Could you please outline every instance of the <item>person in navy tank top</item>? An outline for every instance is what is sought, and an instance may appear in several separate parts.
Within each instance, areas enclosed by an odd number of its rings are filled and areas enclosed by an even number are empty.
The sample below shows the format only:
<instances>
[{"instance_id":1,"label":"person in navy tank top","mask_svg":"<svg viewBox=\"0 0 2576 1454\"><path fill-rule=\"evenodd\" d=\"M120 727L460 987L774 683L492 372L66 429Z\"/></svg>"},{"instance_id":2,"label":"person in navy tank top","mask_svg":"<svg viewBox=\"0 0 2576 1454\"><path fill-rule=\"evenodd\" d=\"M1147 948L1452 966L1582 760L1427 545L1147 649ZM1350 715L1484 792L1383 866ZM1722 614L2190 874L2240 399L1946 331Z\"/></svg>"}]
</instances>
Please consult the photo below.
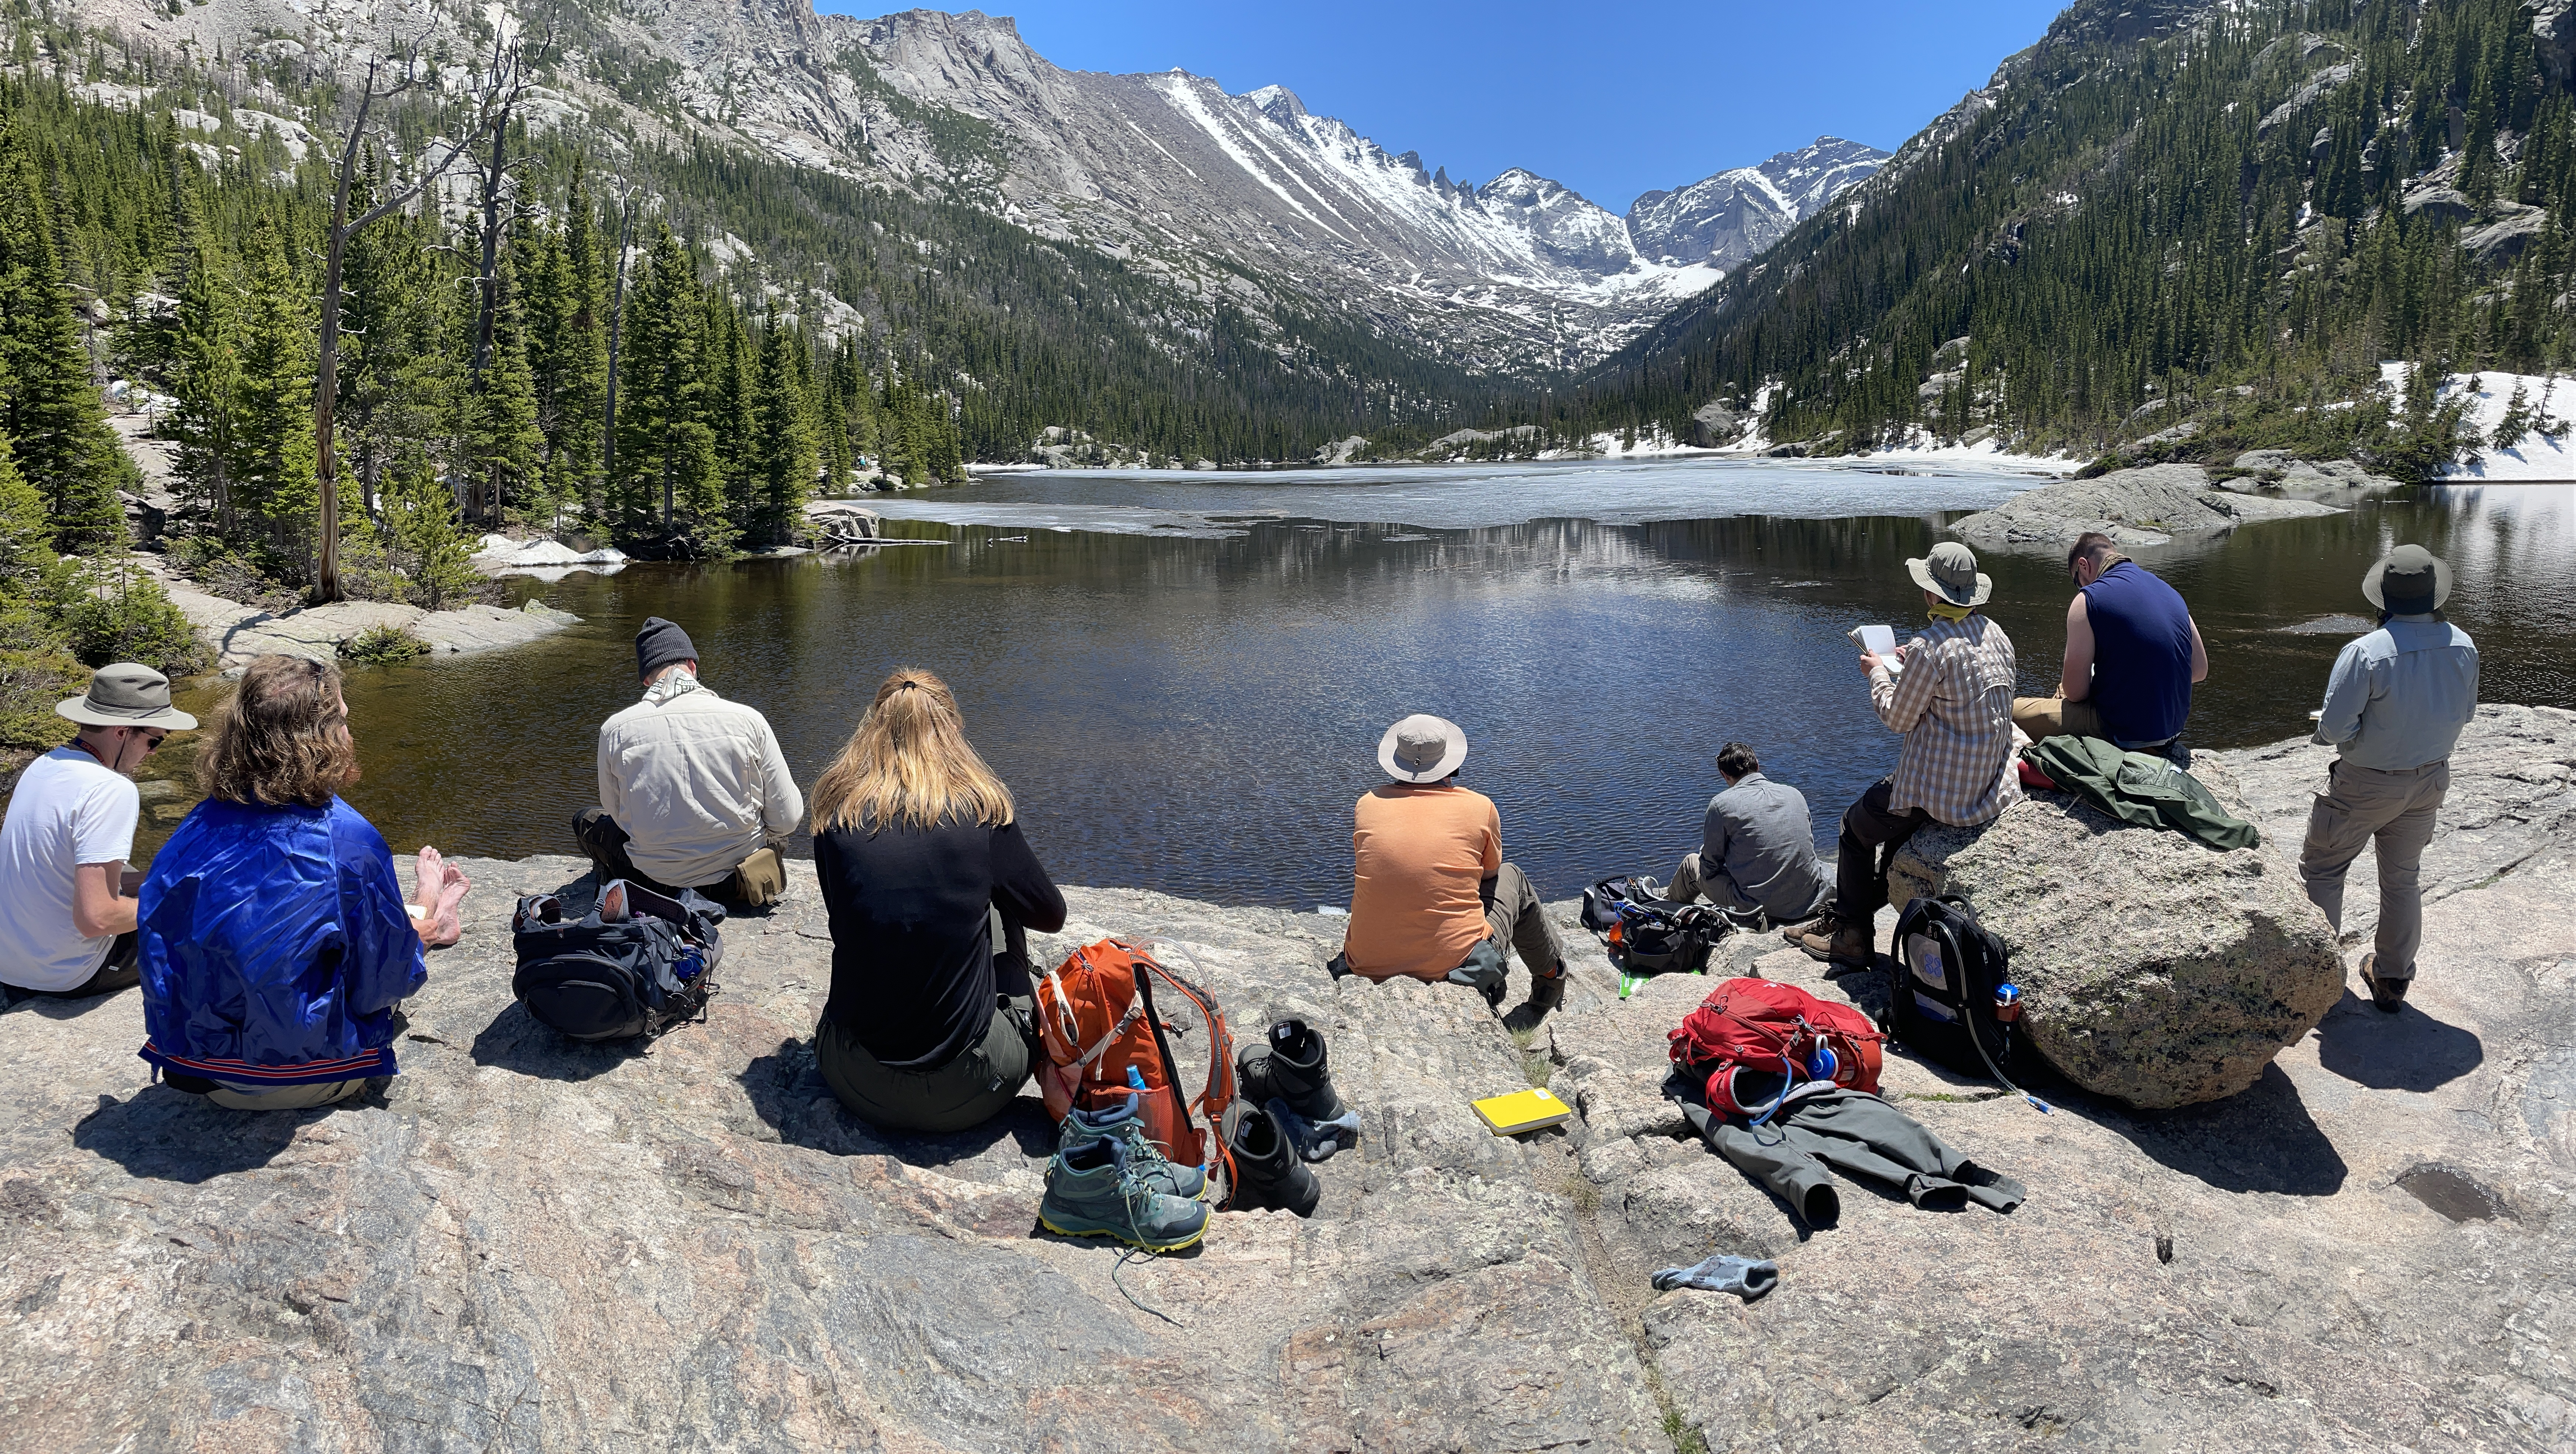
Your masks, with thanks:
<instances>
[{"instance_id":1,"label":"person in navy tank top","mask_svg":"<svg viewBox=\"0 0 2576 1454\"><path fill-rule=\"evenodd\" d=\"M2174 753L2189 713L2192 687L2208 675L2206 647L2182 597L2171 586L2119 552L2109 535L2088 531L2070 549L2068 567L2080 590L2068 608L2066 648L2058 696L2016 700L2013 720L2028 736L2079 735L2108 739L2124 749Z\"/></svg>"}]
</instances>

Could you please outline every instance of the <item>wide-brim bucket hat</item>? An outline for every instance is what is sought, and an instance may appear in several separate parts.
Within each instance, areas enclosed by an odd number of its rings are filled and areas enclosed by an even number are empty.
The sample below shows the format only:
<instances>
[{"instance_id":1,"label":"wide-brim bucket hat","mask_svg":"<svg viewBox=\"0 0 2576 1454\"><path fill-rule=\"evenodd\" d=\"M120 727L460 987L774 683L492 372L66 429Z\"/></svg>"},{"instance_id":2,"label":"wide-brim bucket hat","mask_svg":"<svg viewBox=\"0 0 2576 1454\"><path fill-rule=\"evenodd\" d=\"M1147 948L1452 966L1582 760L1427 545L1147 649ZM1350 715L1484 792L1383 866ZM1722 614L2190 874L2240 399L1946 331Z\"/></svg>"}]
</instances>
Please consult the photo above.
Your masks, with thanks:
<instances>
[{"instance_id":1,"label":"wide-brim bucket hat","mask_svg":"<svg viewBox=\"0 0 2576 1454\"><path fill-rule=\"evenodd\" d=\"M2441 608L2451 591L2454 577L2448 564L2419 545L2407 544L2394 549L2368 569L2362 584L2363 594L2373 605L2397 615L2425 614Z\"/></svg>"},{"instance_id":2,"label":"wide-brim bucket hat","mask_svg":"<svg viewBox=\"0 0 2576 1454\"><path fill-rule=\"evenodd\" d=\"M1393 724L1382 737L1378 751L1379 764L1396 781L1411 783L1436 782L1459 770L1467 753L1467 741L1461 728L1448 720L1427 714L1413 714Z\"/></svg>"},{"instance_id":3,"label":"wide-brim bucket hat","mask_svg":"<svg viewBox=\"0 0 2576 1454\"><path fill-rule=\"evenodd\" d=\"M1944 542L1935 546L1926 558L1909 559L1906 563L1910 576L1923 589L1938 595L1955 606L1972 607L1987 603L1994 585L1990 577L1978 571L1975 556L1967 546L1956 542Z\"/></svg>"},{"instance_id":4,"label":"wide-brim bucket hat","mask_svg":"<svg viewBox=\"0 0 2576 1454\"><path fill-rule=\"evenodd\" d=\"M97 669L86 694L57 703L56 713L74 722L90 726L160 727L176 732L197 727L196 718L171 706L169 679L163 673L140 663L115 663Z\"/></svg>"}]
</instances>

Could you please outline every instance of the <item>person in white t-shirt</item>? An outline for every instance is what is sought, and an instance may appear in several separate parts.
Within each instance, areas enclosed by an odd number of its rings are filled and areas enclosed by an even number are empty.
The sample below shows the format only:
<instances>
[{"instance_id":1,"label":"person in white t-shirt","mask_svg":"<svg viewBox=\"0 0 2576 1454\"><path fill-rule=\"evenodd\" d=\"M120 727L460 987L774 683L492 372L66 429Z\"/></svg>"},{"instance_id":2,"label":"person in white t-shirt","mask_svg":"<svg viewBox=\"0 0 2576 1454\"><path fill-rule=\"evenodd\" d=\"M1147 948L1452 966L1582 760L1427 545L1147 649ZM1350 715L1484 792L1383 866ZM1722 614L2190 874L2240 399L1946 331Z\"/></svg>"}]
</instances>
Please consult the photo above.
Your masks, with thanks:
<instances>
[{"instance_id":1,"label":"person in white t-shirt","mask_svg":"<svg viewBox=\"0 0 2576 1454\"><path fill-rule=\"evenodd\" d=\"M0 1007L12 1007L30 997L83 998L121 990L138 983L135 887L143 875L126 867L139 814L139 793L130 776L171 732L196 728L196 719L171 707L168 677L148 666L121 662L98 669L86 694L57 704L57 713L82 726L73 742L34 761L21 773L0 826Z\"/></svg>"}]
</instances>

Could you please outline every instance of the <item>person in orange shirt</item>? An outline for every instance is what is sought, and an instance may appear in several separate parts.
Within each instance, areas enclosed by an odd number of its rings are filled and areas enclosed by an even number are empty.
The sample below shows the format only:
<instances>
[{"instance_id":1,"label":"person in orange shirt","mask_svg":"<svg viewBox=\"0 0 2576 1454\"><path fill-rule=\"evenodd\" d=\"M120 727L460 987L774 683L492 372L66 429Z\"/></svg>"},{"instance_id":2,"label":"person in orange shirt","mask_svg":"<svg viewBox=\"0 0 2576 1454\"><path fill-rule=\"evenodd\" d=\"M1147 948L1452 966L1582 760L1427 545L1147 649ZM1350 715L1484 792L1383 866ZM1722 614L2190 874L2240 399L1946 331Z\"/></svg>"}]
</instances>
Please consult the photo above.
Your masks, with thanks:
<instances>
[{"instance_id":1,"label":"person in orange shirt","mask_svg":"<svg viewBox=\"0 0 2576 1454\"><path fill-rule=\"evenodd\" d=\"M1418 713L1391 726L1379 745L1378 761L1393 780L1359 799L1355 811L1355 879L1341 967L1372 980L1403 976L1468 985L1498 1006L1506 986L1504 942L1516 949L1533 978L1527 1018L1536 1020L1562 1005L1565 958L1532 887L1518 867L1503 860L1498 812L1492 800L1454 782L1468 750L1463 731L1452 722Z\"/></svg>"}]
</instances>

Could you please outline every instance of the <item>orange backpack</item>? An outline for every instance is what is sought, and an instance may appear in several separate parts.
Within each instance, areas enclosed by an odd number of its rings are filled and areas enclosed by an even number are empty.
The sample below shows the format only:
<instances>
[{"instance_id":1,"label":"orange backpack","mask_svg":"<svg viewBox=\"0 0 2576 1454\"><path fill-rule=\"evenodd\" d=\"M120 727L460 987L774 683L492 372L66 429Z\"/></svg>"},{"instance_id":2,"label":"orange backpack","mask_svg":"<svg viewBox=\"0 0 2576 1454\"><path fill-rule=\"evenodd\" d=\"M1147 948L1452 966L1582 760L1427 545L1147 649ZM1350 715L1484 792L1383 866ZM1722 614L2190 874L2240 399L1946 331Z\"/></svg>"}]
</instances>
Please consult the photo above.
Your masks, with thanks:
<instances>
[{"instance_id":1,"label":"orange backpack","mask_svg":"<svg viewBox=\"0 0 2576 1454\"><path fill-rule=\"evenodd\" d=\"M1148 1134L1174 1164L1197 1166L1215 1178L1221 1162L1230 1188L1231 1168L1218 1127L1236 1095L1234 1041L1213 996L1165 968L1141 944L1106 938L1073 952L1037 986L1037 1010L1046 1064L1039 1066L1038 1081L1049 1115L1060 1121L1075 1108L1091 1110L1135 1092L1142 1081L1138 1113ZM1208 1028L1209 1073L1198 1098L1186 1099L1179 1085L1180 1069L1165 1032L1172 1030L1155 1011L1156 982L1198 1010Z\"/></svg>"}]
</instances>

